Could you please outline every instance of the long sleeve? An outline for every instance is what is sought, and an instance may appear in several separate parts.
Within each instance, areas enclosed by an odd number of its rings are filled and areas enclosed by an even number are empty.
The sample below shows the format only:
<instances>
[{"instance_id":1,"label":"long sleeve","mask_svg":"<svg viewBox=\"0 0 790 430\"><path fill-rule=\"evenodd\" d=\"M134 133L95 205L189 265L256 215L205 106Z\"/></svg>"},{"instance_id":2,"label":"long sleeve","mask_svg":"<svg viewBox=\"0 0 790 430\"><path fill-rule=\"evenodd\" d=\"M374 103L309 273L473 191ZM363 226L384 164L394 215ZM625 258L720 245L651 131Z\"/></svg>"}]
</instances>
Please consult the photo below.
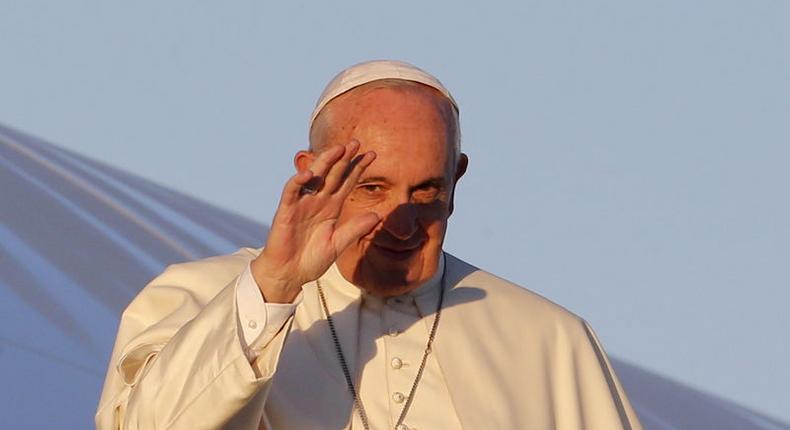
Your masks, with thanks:
<instances>
[{"instance_id":1,"label":"long sleeve","mask_svg":"<svg viewBox=\"0 0 790 430\"><path fill-rule=\"evenodd\" d=\"M242 346L248 358L251 362L259 355L261 347L269 343L291 316L302 299L302 292L297 297L293 303L269 303L265 301L252 275L249 263L238 279L236 297L238 312L239 324L241 328L241 335Z\"/></svg>"},{"instance_id":2,"label":"long sleeve","mask_svg":"<svg viewBox=\"0 0 790 430\"><path fill-rule=\"evenodd\" d=\"M261 419L267 394L290 324L291 318L259 349L257 358L251 363L244 350L237 303L238 277L248 260L237 254L229 256L172 266L148 285L129 306L123 314L96 418L97 429L219 428L225 427L257 429Z\"/></svg>"}]
</instances>

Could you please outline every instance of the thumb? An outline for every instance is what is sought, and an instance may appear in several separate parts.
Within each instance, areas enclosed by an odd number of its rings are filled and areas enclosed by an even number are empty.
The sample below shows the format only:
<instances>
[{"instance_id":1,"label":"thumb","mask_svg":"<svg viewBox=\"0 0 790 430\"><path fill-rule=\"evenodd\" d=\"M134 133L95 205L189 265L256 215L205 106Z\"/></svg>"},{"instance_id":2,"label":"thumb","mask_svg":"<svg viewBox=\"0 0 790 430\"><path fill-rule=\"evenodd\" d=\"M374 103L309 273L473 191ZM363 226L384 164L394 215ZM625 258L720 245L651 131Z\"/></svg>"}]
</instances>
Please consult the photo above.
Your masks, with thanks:
<instances>
[{"instance_id":1,"label":"thumb","mask_svg":"<svg viewBox=\"0 0 790 430\"><path fill-rule=\"evenodd\" d=\"M369 212L354 217L343 224L336 229L333 236L333 240L337 254L341 253L352 243L371 231L381 220L378 214L373 212Z\"/></svg>"}]
</instances>

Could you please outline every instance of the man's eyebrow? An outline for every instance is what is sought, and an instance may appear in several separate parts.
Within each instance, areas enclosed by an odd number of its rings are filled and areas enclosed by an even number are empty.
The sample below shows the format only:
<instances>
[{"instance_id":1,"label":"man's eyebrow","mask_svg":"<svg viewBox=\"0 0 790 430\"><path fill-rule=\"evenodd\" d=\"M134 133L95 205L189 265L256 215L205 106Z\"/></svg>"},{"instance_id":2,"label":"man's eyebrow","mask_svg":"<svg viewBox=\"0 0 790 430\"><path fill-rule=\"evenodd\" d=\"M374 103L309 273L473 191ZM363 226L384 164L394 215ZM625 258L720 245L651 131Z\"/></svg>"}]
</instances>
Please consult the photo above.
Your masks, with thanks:
<instances>
[{"instance_id":1,"label":"man's eyebrow","mask_svg":"<svg viewBox=\"0 0 790 430\"><path fill-rule=\"evenodd\" d=\"M358 182L360 183L365 182L381 182L385 183L390 184L390 182L387 178L379 176L374 176L370 177L364 177L360 178Z\"/></svg>"},{"instance_id":2,"label":"man's eyebrow","mask_svg":"<svg viewBox=\"0 0 790 430\"><path fill-rule=\"evenodd\" d=\"M437 177L431 178L421 182L413 187L411 189L418 189L428 187L432 187L441 188L445 187L447 182L445 178L441 176Z\"/></svg>"}]
</instances>

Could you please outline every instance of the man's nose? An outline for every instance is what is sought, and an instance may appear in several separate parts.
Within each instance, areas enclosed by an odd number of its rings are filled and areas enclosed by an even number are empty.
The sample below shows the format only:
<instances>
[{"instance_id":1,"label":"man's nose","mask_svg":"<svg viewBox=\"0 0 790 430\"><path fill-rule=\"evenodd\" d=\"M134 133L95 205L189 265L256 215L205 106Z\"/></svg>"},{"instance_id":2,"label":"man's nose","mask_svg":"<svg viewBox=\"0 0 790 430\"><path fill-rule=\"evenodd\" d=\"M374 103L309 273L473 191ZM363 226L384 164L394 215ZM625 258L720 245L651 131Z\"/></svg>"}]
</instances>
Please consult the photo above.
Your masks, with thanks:
<instances>
[{"instance_id":1,"label":"man's nose","mask_svg":"<svg viewBox=\"0 0 790 430\"><path fill-rule=\"evenodd\" d=\"M393 209L389 214L384 217L383 228L394 237L400 240L404 240L408 239L414 235L418 228L418 212L416 206L412 203L402 203Z\"/></svg>"}]
</instances>

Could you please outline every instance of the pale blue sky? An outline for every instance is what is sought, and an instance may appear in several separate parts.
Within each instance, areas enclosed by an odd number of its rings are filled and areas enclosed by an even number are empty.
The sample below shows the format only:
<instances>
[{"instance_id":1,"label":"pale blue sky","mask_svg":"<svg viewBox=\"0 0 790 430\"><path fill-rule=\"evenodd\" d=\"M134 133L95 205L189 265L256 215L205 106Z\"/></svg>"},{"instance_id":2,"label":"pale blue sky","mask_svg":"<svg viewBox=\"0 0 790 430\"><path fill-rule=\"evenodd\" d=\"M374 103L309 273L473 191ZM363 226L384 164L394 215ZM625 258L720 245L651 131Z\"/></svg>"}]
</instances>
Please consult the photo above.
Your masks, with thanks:
<instances>
[{"instance_id":1,"label":"pale blue sky","mask_svg":"<svg viewBox=\"0 0 790 430\"><path fill-rule=\"evenodd\" d=\"M312 106L325 83L342 68L366 59L393 58L410 61L436 74L452 91L461 106L464 150L471 156L470 171L461 184L446 249L467 260L542 293L591 321L611 354L790 422L790 316L790 202L787 197L790 172L790 3L784 1L520 1L462 5L457 2L388 2L136 1L0 1L0 122L267 223L272 215L282 182L292 173L291 155L306 145L306 126Z\"/></svg>"}]
</instances>

